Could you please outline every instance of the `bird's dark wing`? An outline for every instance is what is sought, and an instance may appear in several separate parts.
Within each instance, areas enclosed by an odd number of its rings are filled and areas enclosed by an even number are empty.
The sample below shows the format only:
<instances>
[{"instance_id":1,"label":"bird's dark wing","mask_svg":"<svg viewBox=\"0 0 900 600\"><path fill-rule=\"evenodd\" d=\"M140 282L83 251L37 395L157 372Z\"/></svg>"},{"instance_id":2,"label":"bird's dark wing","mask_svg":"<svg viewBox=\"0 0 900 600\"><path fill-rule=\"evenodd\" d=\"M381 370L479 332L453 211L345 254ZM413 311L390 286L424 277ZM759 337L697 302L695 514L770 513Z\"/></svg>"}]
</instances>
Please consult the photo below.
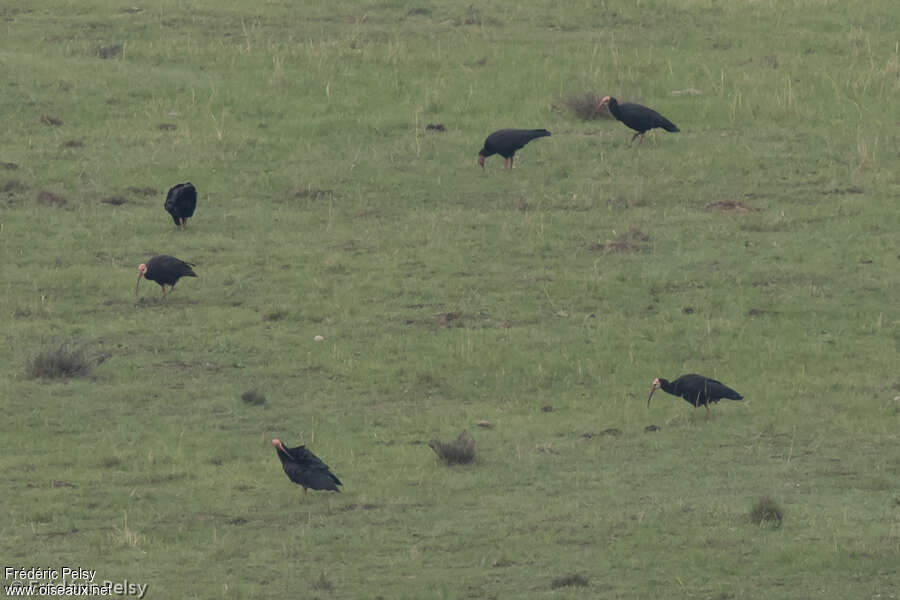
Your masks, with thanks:
<instances>
[{"instance_id":1,"label":"bird's dark wing","mask_svg":"<svg viewBox=\"0 0 900 600\"><path fill-rule=\"evenodd\" d=\"M197 276L191 267L196 266L194 263L189 263L168 255L160 255L152 259L148 263L148 269L173 276L182 277L188 276L193 277Z\"/></svg>"},{"instance_id":2,"label":"bird's dark wing","mask_svg":"<svg viewBox=\"0 0 900 600\"><path fill-rule=\"evenodd\" d=\"M631 128L638 131L646 131L654 128L659 127L671 132L676 132L680 130L672 123L654 110L642 105L634 103L623 103L618 105L616 117L626 125Z\"/></svg>"},{"instance_id":3,"label":"bird's dark wing","mask_svg":"<svg viewBox=\"0 0 900 600\"><path fill-rule=\"evenodd\" d=\"M292 481L305 487L320 490L337 490L337 485L343 485L341 481L330 471L329 467L314 454L303 446L292 448L287 448L288 456L278 451L285 472Z\"/></svg>"},{"instance_id":4,"label":"bird's dark wing","mask_svg":"<svg viewBox=\"0 0 900 600\"><path fill-rule=\"evenodd\" d=\"M503 129L495 132L488 136L485 142L482 154L486 156L497 154L508 158L529 142L534 139L551 135L549 131L545 129L535 129L531 130L521 129Z\"/></svg>"},{"instance_id":5,"label":"bird's dark wing","mask_svg":"<svg viewBox=\"0 0 900 600\"><path fill-rule=\"evenodd\" d=\"M733 389L716 380L707 378L706 383L708 393L711 398L725 398L733 400L742 400L743 396Z\"/></svg>"},{"instance_id":6,"label":"bird's dark wing","mask_svg":"<svg viewBox=\"0 0 900 600\"><path fill-rule=\"evenodd\" d=\"M658 127L670 132L678 132L680 131L678 127L670 121L661 115L655 112L656 118L653 127Z\"/></svg>"},{"instance_id":7,"label":"bird's dark wing","mask_svg":"<svg viewBox=\"0 0 900 600\"><path fill-rule=\"evenodd\" d=\"M721 398L725 398L737 400L743 399L739 393L718 381L698 374L686 374L675 380L672 384L676 394L693 403L698 399L706 398L713 402L717 402Z\"/></svg>"}]
</instances>

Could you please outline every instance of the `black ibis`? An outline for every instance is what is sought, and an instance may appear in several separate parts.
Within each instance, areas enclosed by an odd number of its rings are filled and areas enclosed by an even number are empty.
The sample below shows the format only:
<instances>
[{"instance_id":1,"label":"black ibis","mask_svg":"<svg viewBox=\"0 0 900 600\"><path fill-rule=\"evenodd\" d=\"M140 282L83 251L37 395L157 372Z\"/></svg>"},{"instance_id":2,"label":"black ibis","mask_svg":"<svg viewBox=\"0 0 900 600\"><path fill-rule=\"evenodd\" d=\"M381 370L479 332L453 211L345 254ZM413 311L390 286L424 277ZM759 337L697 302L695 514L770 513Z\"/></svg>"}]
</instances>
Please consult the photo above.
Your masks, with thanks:
<instances>
[{"instance_id":1,"label":"black ibis","mask_svg":"<svg viewBox=\"0 0 900 600\"><path fill-rule=\"evenodd\" d=\"M601 101L600 106L607 105L610 112L615 118L636 132L632 138L631 144L638 135L642 144L645 132L655 128L661 128L671 132L680 132L679 128L670 121L655 111L645 106L634 103L625 103L619 104L615 97L605 96Z\"/></svg>"},{"instance_id":2,"label":"black ibis","mask_svg":"<svg viewBox=\"0 0 900 600\"><path fill-rule=\"evenodd\" d=\"M339 486L344 484L332 473L327 465L303 445L292 448L286 448L278 438L272 440L285 473L291 481L303 487L304 498L308 488L316 490L327 490L340 492Z\"/></svg>"},{"instance_id":3,"label":"black ibis","mask_svg":"<svg viewBox=\"0 0 900 600\"><path fill-rule=\"evenodd\" d=\"M162 288L162 298L166 299L166 284L172 289L181 277L198 277L192 268L195 264L189 263L168 255L159 255L153 257L148 261L139 265L135 293L137 297L140 282L142 278L158 283Z\"/></svg>"},{"instance_id":4,"label":"black ibis","mask_svg":"<svg viewBox=\"0 0 900 600\"><path fill-rule=\"evenodd\" d=\"M656 378L653 382L648 399L648 409L653 394L658 388L670 394L681 397L696 408L701 405L706 405L706 418L709 419L709 402L717 402L722 398L734 400L742 400L743 396L736 391L716 380L696 374L685 374L672 381L662 378Z\"/></svg>"},{"instance_id":5,"label":"black ibis","mask_svg":"<svg viewBox=\"0 0 900 600\"><path fill-rule=\"evenodd\" d=\"M197 192L195 187L189 182L175 185L168 192L164 206L166 211L171 215L176 226L184 231L185 220L193 216L196 209L197 201Z\"/></svg>"},{"instance_id":6,"label":"black ibis","mask_svg":"<svg viewBox=\"0 0 900 600\"><path fill-rule=\"evenodd\" d=\"M482 148L478 154L478 163L483 169L486 157L498 154L504 157L505 168L512 169L515 152L534 139L552 135L547 129L535 129L531 130L521 129L501 129L490 134L486 139Z\"/></svg>"}]
</instances>

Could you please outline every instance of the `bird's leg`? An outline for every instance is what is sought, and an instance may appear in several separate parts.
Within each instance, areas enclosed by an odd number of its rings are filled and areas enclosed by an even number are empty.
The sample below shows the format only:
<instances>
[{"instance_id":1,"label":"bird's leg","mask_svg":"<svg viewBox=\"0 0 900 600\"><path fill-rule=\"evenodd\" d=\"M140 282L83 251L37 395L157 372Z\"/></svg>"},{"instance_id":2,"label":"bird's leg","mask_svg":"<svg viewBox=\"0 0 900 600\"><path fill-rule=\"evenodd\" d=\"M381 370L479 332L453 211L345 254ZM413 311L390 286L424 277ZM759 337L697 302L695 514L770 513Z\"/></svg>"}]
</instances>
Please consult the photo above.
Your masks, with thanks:
<instances>
[{"instance_id":1,"label":"bird's leg","mask_svg":"<svg viewBox=\"0 0 900 600\"><path fill-rule=\"evenodd\" d=\"M705 405L706 409L706 415L705 420L708 422L710 414L709 403L708 401Z\"/></svg>"},{"instance_id":2,"label":"bird's leg","mask_svg":"<svg viewBox=\"0 0 900 600\"><path fill-rule=\"evenodd\" d=\"M510 158L506 158L504 159L505 163L505 169L511 170L512 168L512 164L513 160L511 156Z\"/></svg>"},{"instance_id":3,"label":"bird's leg","mask_svg":"<svg viewBox=\"0 0 900 600\"><path fill-rule=\"evenodd\" d=\"M184 230L184 223L185 225L184 219L183 217L179 217L179 223L181 232L182 231Z\"/></svg>"},{"instance_id":4,"label":"bird's leg","mask_svg":"<svg viewBox=\"0 0 900 600\"><path fill-rule=\"evenodd\" d=\"M631 146L636 138L640 135L641 135L640 132L636 132L638 133L635 133L631 139L631 140L629 145Z\"/></svg>"},{"instance_id":5,"label":"bird's leg","mask_svg":"<svg viewBox=\"0 0 900 600\"><path fill-rule=\"evenodd\" d=\"M640 142L638 143L642 144L644 140L644 133L640 133Z\"/></svg>"},{"instance_id":6,"label":"bird's leg","mask_svg":"<svg viewBox=\"0 0 900 600\"><path fill-rule=\"evenodd\" d=\"M166 289L165 285L161 285L162 291L162 293L161 300L164 301L166 300Z\"/></svg>"}]
</instances>

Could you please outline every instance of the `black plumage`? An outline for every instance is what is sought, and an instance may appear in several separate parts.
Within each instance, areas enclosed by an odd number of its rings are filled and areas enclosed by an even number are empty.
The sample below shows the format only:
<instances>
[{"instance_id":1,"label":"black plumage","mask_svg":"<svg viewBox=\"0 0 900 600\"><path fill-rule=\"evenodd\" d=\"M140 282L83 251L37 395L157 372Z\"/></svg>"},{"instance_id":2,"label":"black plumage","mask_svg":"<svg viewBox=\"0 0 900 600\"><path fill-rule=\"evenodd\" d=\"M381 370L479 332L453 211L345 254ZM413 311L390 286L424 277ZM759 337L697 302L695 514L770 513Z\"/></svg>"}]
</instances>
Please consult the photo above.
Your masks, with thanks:
<instances>
[{"instance_id":1,"label":"black plumage","mask_svg":"<svg viewBox=\"0 0 900 600\"><path fill-rule=\"evenodd\" d=\"M182 261L174 257L166 255L153 256L148 262L139 265L139 272L136 285L136 296L142 278L158 283L162 288L162 299L166 298L166 284L172 289L181 277L198 277L192 268L195 264Z\"/></svg>"},{"instance_id":2,"label":"black plumage","mask_svg":"<svg viewBox=\"0 0 900 600\"><path fill-rule=\"evenodd\" d=\"M487 157L498 154L504 157L505 168L512 169L514 157L515 152L523 147L533 139L552 135L547 129L535 129L531 130L521 129L501 129L490 134L486 139L483 146L478 155L478 164L484 169L484 162Z\"/></svg>"},{"instance_id":3,"label":"black plumage","mask_svg":"<svg viewBox=\"0 0 900 600\"><path fill-rule=\"evenodd\" d=\"M286 448L278 438L272 440L285 473L291 481L303 487L305 496L307 489L336 491L340 492L339 486L344 484L331 472L328 466L303 445L292 448Z\"/></svg>"},{"instance_id":4,"label":"black plumage","mask_svg":"<svg viewBox=\"0 0 900 600\"><path fill-rule=\"evenodd\" d=\"M615 118L636 132L631 140L631 144L639 135L642 143L644 134L651 129L660 128L670 132L680 132L679 128L670 121L652 109L636 103L619 103L614 97L606 96L601 101L601 105L607 105L610 112Z\"/></svg>"},{"instance_id":5,"label":"black plumage","mask_svg":"<svg viewBox=\"0 0 900 600\"><path fill-rule=\"evenodd\" d=\"M197 192L195 187L189 182L175 185L168 192L164 206L166 211L171 215L176 226L183 230L186 219L192 217L196 209L197 201Z\"/></svg>"},{"instance_id":6,"label":"black plumage","mask_svg":"<svg viewBox=\"0 0 900 600\"><path fill-rule=\"evenodd\" d=\"M706 418L709 418L709 402L718 402L722 398L734 400L742 400L743 396L736 391L716 380L696 374L685 374L672 381L662 378L654 379L648 399L648 408L653 394L658 388L670 394L681 397L696 408L701 405L706 406Z\"/></svg>"}]
</instances>

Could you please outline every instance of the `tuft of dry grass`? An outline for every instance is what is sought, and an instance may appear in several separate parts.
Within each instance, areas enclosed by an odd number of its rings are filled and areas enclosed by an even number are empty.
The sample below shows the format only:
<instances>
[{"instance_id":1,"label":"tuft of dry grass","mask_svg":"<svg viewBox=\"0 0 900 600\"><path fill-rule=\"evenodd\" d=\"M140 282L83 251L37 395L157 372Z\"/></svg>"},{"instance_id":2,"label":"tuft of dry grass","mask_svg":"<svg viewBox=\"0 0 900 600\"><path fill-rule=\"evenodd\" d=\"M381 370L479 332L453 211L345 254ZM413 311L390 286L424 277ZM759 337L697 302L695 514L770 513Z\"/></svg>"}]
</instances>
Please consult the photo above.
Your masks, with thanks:
<instances>
[{"instance_id":1,"label":"tuft of dry grass","mask_svg":"<svg viewBox=\"0 0 900 600\"><path fill-rule=\"evenodd\" d=\"M63 196L47 190L43 190L38 193L36 200L38 205L45 206L63 206L68 202Z\"/></svg>"},{"instance_id":2,"label":"tuft of dry grass","mask_svg":"<svg viewBox=\"0 0 900 600\"><path fill-rule=\"evenodd\" d=\"M70 347L64 343L57 347L40 351L27 361L26 369L28 377L33 379L44 378L62 378L86 375L92 367L92 361L82 347Z\"/></svg>"},{"instance_id":3,"label":"tuft of dry grass","mask_svg":"<svg viewBox=\"0 0 900 600\"><path fill-rule=\"evenodd\" d=\"M325 196L333 195L335 193L331 190L323 189L307 186L298 187L292 188L286 191L285 198L289 200L296 199L305 199L309 198L316 199Z\"/></svg>"},{"instance_id":4,"label":"tuft of dry grass","mask_svg":"<svg viewBox=\"0 0 900 600\"><path fill-rule=\"evenodd\" d=\"M320 574L318 578L313 582L312 587L317 590L329 592L334 590L334 584L327 576L327 572L326 574L323 570Z\"/></svg>"},{"instance_id":5,"label":"tuft of dry grass","mask_svg":"<svg viewBox=\"0 0 900 600\"><path fill-rule=\"evenodd\" d=\"M587 92L580 95L571 95L559 99L552 104L553 109L559 112L571 112L578 118L585 121L590 121L602 119L610 119L611 115L606 107L601 105L602 96L594 92Z\"/></svg>"},{"instance_id":6,"label":"tuft of dry grass","mask_svg":"<svg viewBox=\"0 0 900 600\"><path fill-rule=\"evenodd\" d=\"M432 439L428 444L445 464L450 465L471 463L475 457L475 441L468 434L465 429L454 442L443 442L437 438Z\"/></svg>"},{"instance_id":7,"label":"tuft of dry grass","mask_svg":"<svg viewBox=\"0 0 900 600\"><path fill-rule=\"evenodd\" d=\"M776 527L780 527L783 520L783 512L779 505L769 496L763 496L756 503L750 513L750 519L752 523L759 525L765 522L771 523Z\"/></svg>"},{"instance_id":8,"label":"tuft of dry grass","mask_svg":"<svg viewBox=\"0 0 900 600\"><path fill-rule=\"evenodd\" d=\"M109 540L114 546L118 547L133 548L137 546L141 540L141 536L135 531L129 528L127 520L127 511L123 515L123 527L114 527L113 531L109 533Z\"/></svg>"},{"instance_id":9,"label":"tuft of dry grass","mask_svg":"<svg viewBox=\"0 0 900 600\"><path fill-rule=\"evenodd\" d=\"M593 252L604 254L619 253L636 253L642 250L641 242L648 242L650 238L649 235L631 226L629 230L621 234L614 240L608 240L602 243L597 242L589 244L588 248Z\"/></svg>"},{"instance_id":10,"label":"tuft of dry grass","mask_svg":"<svg viewBox=\"0 0 900 600\"><path fill-rule=\"evenodd\" d=\"M577 573L573 573L561 577L555 578L550 586L554 589L565 587L588 587L589 581L587 577Z\"/></svg>"}]
</instances>

